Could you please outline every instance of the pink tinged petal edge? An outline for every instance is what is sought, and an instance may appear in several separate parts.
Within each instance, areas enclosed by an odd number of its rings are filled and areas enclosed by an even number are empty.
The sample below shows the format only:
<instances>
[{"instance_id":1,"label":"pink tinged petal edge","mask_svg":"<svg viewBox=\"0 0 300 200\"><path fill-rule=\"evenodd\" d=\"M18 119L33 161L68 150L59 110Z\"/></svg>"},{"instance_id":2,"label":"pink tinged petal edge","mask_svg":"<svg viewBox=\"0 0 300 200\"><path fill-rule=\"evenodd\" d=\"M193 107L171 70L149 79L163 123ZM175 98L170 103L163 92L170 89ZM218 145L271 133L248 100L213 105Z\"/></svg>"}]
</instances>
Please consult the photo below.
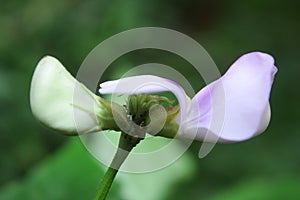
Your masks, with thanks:
<instances>
[{"instance_id":1,"label":"pink tinged petal edge","mask_svg":"<svg viewBox=\"0 0 300 200\"><path fill-rule=\"evenodd\" d=\"M185 117L187 109L187 104L188 99L186 94L179 84L171 80L152 75L138 75L140 76L135 76L123 78L119 79L120 80L108 81L100 84L99 94L136 94L147 93L147 94L163 92L168 91L172 92L176 97L180 105L180 117L179 121Z\"/></svg>"},{"instance_id":2,"label":"pink tinged petal edge","mask_svg":"<svg viewBox=\"0 0 300 200\"><path fill-rule=\"evenodd\" d=\"M196 94L191 103L183 129L183 136L189 138L193 139L196 131L196 140L203 140L207 142L236 142L249 139L263 132L267 127L269 123L271 114L270 110L269 99L271 89L274 77L277 71L275 66L273 57L265 53L257 52L252 52L242 56L237 60L221 78L208 85Z\"/></svg>"}]
</instances>

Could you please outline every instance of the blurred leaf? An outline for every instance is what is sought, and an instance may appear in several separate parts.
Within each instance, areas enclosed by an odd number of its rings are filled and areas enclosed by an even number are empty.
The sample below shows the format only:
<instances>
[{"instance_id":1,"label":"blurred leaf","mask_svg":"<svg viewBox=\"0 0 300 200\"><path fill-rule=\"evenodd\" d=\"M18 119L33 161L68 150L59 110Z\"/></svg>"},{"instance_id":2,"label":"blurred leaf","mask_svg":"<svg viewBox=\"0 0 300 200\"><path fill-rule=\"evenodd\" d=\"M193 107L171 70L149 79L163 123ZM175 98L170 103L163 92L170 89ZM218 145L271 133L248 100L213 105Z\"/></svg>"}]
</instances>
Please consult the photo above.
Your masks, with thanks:
<instances>
[{"instance_id":1,"label":"blurred leaf","mask_svg":"<svg viewBox=\"0 0 300 200\"><path fill-rule=\"evenodd\" d=\"M299 199L300 195L300 189L299 191L300 186L299 177L298 180L291 176L292 177L282 178L267 179L259 178L248 180L229 188L223 192L217 195L213 198L210 199L213 200L268 200L280 200L285 199L294 200Z\"/></svg>"},{"instance_id":2,"label":"blurred leaf","mask_svg":"<svg viewBox=\"0 0 300 200\"><path fill-rule=\"evenodd\" d=\"M78 139L70 139L72 140L68 143L54 155L47 158L39 165L29 172L23 180L15 181L9 184L0 190L0 199L10 200L27 199L31 200L40 199L46 200L61 199L72 199L77 200L88 199L92 199L101 177L104 175L105 168L97 163L86 150L82 145ZM171 166L162 170L152 173L136 175L134 174L118 174L117 179L114 183L108 199L128 199L132 200L137 199L163 199L175 183L189 178L194 169L192 159L187 154Z\"/></svg>"},{"instance_id":3,"label":"blurred leaf","mask_svg":"<svg viewBox=\"0 0 300 200\"><path fill-rule=\"evenodd\" d=\"M82 146L78 140L72 140L54 155L45 159L43 162L30 172L24 180L16 181L7 186L0 191L0 199L42 199L46 200L61 199L90 199L93 197L95 190L100 178L104 172L104 168L99 166L91 157Z\"/></svg>"}]
</instances>

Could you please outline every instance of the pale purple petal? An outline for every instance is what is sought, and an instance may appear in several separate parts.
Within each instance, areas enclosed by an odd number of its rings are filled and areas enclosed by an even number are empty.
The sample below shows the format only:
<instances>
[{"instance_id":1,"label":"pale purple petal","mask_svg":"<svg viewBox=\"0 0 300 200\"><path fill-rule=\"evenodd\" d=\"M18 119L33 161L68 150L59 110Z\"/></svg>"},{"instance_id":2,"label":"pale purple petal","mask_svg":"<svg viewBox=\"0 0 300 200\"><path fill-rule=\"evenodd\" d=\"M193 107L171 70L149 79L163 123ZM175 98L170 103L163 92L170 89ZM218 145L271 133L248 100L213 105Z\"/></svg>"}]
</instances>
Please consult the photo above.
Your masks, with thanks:
<instances>
[{"instance_id":1,"label":"pale purple petal","mask_svg":"<svg viewBox=\"0 0 300 200\"><path fill-rule=\"evenodd\" d=\"M269 98L274 76L278 70L274 65L274 61L273 57L267 54L258 52L252 52L244 55L238 59L222 77L207 86L197 93L191 102L191 109L188 113L186 121L184 125L184 136L189 138L189 135L194 135L197 131L196 140L231 142L242 141L248 139L263 132L268 126L270 119L270 113Z\"/></svg>"},{"instance_id":2,"label":"pale purple petal","mask_svg":"<svg viewBox=\"0 0 300 200\"><path fill-rule=\"evenodd\" d=\"M168 91L172 92L176 97L180 105L180 114L182 120L187 110L187 97L184 91L179 84L173 81L163 78L157 76L149 75L141 75L139 76L135 76L123 78L118 80L110 81L105 82L100 84L100 88L99 90L100 94L139 94L144 93L148 94L161 92Z\"/></svg>"}]
</instances>

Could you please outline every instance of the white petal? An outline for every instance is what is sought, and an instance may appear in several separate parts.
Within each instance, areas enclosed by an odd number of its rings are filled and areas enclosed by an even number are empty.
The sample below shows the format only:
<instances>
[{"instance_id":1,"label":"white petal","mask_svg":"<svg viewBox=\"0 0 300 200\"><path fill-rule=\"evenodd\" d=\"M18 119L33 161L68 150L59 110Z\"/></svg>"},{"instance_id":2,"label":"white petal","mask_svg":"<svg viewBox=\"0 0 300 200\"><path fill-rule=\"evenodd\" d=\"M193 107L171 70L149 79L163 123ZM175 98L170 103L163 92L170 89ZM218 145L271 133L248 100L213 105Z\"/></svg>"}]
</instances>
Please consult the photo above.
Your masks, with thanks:
<instances>
[{"instance_id":1,"label":"white petal","mask_svg":"<svg viewBox=\"0 0 300 200\"><path fill-rule=\"evenodd\" d=\"M258 52L253 52L240 57L220 79L210 84L203 89L192 99L191 106L192 108L188 115L184 131L184 135L188 137L196 132L196 139L211 142L218 140L222 142L232 142L243 141L261 133L267 128L270 120L270 115L269 98L274 76L278 69L274 65L274 61L273 57L267 54Z\"/></svg>"},{"instance_id":2,"label":"white petal","mask_svg":"<svg viewBox=\"0 0 300 200\"><path fill-rule=\"evenodd\" d=\"M70 135L74 135L80 133L92 132L100 130L97 120L94 113L94 105L96 96L89 91L72 76L57 59L46 55L38 64L33 75L30 90L30 103L33 114L40 122L49 128L63 134Z\"/></svg>"}]
</instances>

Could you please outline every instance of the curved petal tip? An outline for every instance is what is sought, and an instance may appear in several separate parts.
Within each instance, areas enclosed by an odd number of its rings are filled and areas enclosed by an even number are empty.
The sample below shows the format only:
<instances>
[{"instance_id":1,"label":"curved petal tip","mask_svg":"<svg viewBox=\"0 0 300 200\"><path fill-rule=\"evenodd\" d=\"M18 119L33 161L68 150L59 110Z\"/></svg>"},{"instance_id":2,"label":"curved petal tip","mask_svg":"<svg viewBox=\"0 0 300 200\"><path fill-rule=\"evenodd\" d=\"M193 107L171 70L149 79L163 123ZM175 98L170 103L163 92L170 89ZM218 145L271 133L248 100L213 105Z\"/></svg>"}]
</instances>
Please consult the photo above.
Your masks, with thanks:
<instances>
[{"instance_id":1,"label":"curved petal tip","mask_svg":"<svg viewBox=\"0 0 300 200\"><path fill-rule=\"evenodd\" d=\"M51 56L45 56L38 63L32 78L30 90L30 104L33 115L45 126L62 134L69 135L75 135L79 133L84 133L93 130L99 129L98 123L94 115L83 110L86 109L93 111L94 99L91 92L88 92L64 67L57 59ZM81 119L79 124L75 122L75 117ZM74 98L74 92L76 88L76 100ZM85 109L77 109L77 107L83 108Z\"/></svg>"},{"instance_id":2,"label":"curved petal tip","mask_svg":"<svg viewBox=\"0 0 300 200\"><path fill-rule=\"evenodd\" d=\"M268 54L260 52L253 52L244 55L237 59L223 76L219 79L208 85L199 92L192 100L192 109L189 113L186 132L187 136L197 131L196 140L210 141L209 137L216 141L216 136L219 142L236 142L249 139L263 132L268 126L270 118L269 98L273 82L274 75L278 72L274 64L274 58ZM210 134L216 135L213 138Z\"/></svg>"}]
</instances>

